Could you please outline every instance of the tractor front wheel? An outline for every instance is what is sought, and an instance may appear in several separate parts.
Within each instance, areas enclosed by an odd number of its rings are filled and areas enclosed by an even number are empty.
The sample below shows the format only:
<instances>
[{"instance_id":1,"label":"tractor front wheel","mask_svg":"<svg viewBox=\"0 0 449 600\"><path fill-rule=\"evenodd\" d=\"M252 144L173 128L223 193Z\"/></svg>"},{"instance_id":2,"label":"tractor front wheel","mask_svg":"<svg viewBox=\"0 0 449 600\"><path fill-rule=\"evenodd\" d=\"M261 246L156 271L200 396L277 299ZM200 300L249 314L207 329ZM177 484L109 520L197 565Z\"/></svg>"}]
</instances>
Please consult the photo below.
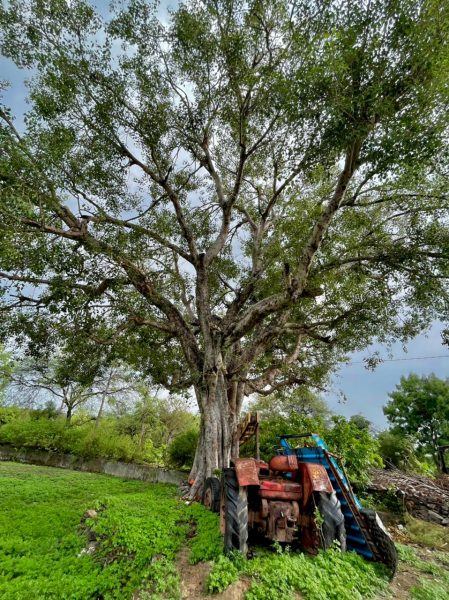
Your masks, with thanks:
<instances>
[{"instance_id":1,"label":"tractor front wheel","mask_svg":"<svg viewBox=\"0 0 449 600\"><path fill-rule=\"evenodd\" d=\"M209 510L213 512L220 512L220 493L221 489L220 480L216 477L211 477L206 479L204 487L202 502L205 507Z\"/></svg>"},{"instance_id":2,"label":"tractor front wheel","mask_svg":"<svg viewBox=\"0 0 449 600\"><path fill-rule=\"evenodd\" d=\"M366 509L362 509L361 513L368 529L372 540L381 558L381 561L385 564L389 571L390 579L393 579L397 568L398 556L394 542L377 514L374 510Z\"/></svg>"},{"instance_id":3,"label":"tractor front wheel","mask_svg":"<svg viewBox=\"0 0 449 600\"><path fill-rule=\"evenodd\" d=\"M325 550L329 548L337 541L342 552L346 551L346 534L344 520L344 516L341 509L341 505L337 497L335 492L331 493L323 492L314 492L314 498L315 506L319 513L321 522L320 524L317 523L319 531L320 543L321 548Z\"/></svg>"},{"instance_id":4,"label":"tractor front wheel","mask_svg":"<svg viewBox=\"0 0 449 600\"><path fill-rule=\"evenodd\" d=\"M225 554L235 550L239 551L245 556L247 552L248 528L248 514L247 491L246 487L239 486L235 470L234 468L224 468L223 487L224 502L223 506L224 514L224 544Z\"/></svg>"}]
</instances>

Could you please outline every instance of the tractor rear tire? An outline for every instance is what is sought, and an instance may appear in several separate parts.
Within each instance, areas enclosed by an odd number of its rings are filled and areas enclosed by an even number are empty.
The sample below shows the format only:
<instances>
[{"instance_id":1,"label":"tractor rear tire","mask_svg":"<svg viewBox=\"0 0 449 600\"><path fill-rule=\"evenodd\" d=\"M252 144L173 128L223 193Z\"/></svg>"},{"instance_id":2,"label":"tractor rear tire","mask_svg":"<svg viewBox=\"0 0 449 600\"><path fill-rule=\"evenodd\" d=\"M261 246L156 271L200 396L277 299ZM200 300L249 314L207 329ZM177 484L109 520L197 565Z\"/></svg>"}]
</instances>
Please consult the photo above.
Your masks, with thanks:
<instances>
[{"instance_id":1,"label":"tractor rear tire","mask_svg":"<svg viewBox=\"0 0 449 600\"><path fill-rule=\"evenodd\" d=\"M203 505L209 510L216 513L220 512L220 497L221 487L220 480L216 477L208 477L205 482L202 500Z\"/></svg>"},{"instance_id":2,"label":"tractor rear tire","mask_svg":"<svg viewBox=\"0 0 449 600\"><path fill-rule=\"evenodd\" d=\"M320 536L321 548L326 550L334 545L334 542L338 542L339 547L342 552L346 552L346 534L344 520L344 516L341 509L341 505L337 497L335 492L331 493L323 492L314 492L314 498L315 504L323 520L320 530Z\"/></svg>"},{"instance_id":3,"label":"tractor rear tire","mask_svg":"<svg viewBox=\"0 0 449 600\"><path fill-rule=\"evenodd\" d=\"M375 511L368 509L362 509L361 512L374 544L381 558L382 563L385 564L388 569L391 581L396 572L398 557L395 545L392 539Z\"/></svg>"},{"instance_id":4,"label":"tractor rear tire","mask_svg":"<svg viewBox=\"0 0 449 600\"><path fill-rule=\"evenodd\" d=\"M224 483L224 544L225 554L234 551L238 551L245 555L247 554L248 526L248 513L247 488L239 485L234 468L225 468L223 477Z\"/></svg>"}]
</instances>

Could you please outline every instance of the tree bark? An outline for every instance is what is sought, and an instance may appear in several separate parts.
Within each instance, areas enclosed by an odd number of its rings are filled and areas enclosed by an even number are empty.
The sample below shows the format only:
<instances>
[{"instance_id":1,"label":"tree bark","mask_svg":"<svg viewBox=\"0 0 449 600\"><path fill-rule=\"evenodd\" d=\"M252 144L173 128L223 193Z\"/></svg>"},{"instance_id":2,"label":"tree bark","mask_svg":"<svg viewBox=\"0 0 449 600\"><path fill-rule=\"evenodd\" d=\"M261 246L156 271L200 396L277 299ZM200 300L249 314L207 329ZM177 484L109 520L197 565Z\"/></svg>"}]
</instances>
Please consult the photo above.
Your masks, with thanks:
<instances>
[{"instance_id":1,"label":"tree bark","mask_svg":"<svg viewBox=\"0 0 449 600\"><path fill-rule=\"evenodd\" d=\"M238 458L238 430L239 418L243 397L243 385L239 382L227 380L223 372L219 372L214 377L210 377L207 386L195 390L200 408L201 418L199 438L193 465L190 474L189 479L194 481L190 491L190 498L201 496L205 479L213 475L215 471L228 467L232 459Z\"/></svg>"},{"instance_id":2,"label":"tree bark","mask_svg":"<svg viewBox=\"0 0 449 600\"><path fill-rule=\"evenodd\" d=\"M104 406L111 382L113 374L113 369L111 369L108 378L106 385L106 386L101 397L100 407L99 408L95 422L95 429L97 429L100 420L103 412Z\"/></svg>"}]
</instances>

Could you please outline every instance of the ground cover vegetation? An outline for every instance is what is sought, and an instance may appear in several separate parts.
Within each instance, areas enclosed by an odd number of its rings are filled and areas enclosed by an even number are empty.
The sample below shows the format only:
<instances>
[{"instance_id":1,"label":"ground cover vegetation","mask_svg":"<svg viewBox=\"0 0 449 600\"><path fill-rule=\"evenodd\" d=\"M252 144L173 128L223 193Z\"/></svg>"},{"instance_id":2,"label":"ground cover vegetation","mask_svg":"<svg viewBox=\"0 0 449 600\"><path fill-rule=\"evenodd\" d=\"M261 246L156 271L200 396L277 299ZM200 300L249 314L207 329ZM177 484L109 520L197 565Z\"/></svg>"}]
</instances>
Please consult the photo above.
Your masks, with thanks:
<instances>
[{"instance_id":1,"label":"ground cover vegetation","mask_svg":"<svg viewBox=\"0 0 449 600\"><path fill-rule=\"evenodd\" d=\"M282 597L288 600L294 600L296 592L300 592L303 598L309 600L366 599L384 596L381 592L386 592L388 587L387 579L381 567L368 563L354 553L345 554L336 549L321 553L315 558L279 549L277 554L268 551L250 561L233 560L222 556L216 563L209 576L207 585L210 591L222 591L241 575L250 575L251 584L245 596L245 600L276 600Z\"/></svg>"},{"instance_id":2,"label":"ground cover vegetation","mask_svg":"<svg viewBox=\"0 0 449 600\"><path fill-rule=\"evenodd\" d=\"M111 477L3 462L0 466L0 496L2 508L0 518L0 597L5 600L66 599L87 600L91 598L117 599L130 598L137 589L145 587L150 597L179 598L179 576L174 565L175 555L187 541L186 535L194 524L196 532L190 543L193 561L217 559L222 547L215 514L208 512L201 505L188 506L178 500L176 487L121 480ZM88 538L85 528L79 526L86 509L96 509L98 517L84 522L91 532L95 532L97 546L94 553L86 552Z\"/></svg>"},{"instance_id":3,"label":"ground cover vegetation","mask_svg":"<svg viewBox=\"0 0 449 600\"><path fill-rule=\"evenodd\" d=\"M100 597L119 599L130 596L147 576L156 587L172 576L173 557L183 542L188 525L179 523L185 517L176 501L176 492L172 487L153 486L139 482L125 482L118 479L10 463L0 465L2 509L0 518L1 538L0 597L9 600L45 598L51 599L76 598L83 600ZM80 529L80 520L85 510L95 508L99 511L98 527L99 535L105 535L105 542L95 559L83 551L87 543L87 538ZM164 519L160 520L160 510L164 511ZM152 566L151 559L159 556L161 560L156 559Z\"/></svg>"},{"instance_id":4,"label":"ground cover vegetation","mask_svg":"<svg viewBox=\"0 0 449 600\"><path fill-rule=\"evenodd\" d=\"M421 580L414 585L410 590L410 598L417 600L444 600L448 598L449 580L449 571L447 570L449 554L445 553L436 553L434 557L437 560L424 560L418 554L415 548L401 544L397 545L400 560L413 567L416 571L422 575Z\"/></svg>"},{"instance_id":5,"label":"ground cover vegetation","mask_svg":"<svg viewBox=\"0 0 449 600\"><path fill-rule=\"evenodd\" d=\"M387 598L398 592L413 600L446 600L449 581L449 554L398 543L400 559L398 579L403 583L408 576L408 597L394 581L390 589L382 566L367 562L352 553L341 554L337 547L316 557L308 557L277 545L272 548L255 547L253 558L247 560L237 553L229 556L222 555L223 542L218 530L218 516L196 503L191 504L181 501L174 486L122 480L108 476L11 463L0 463L0 598L7 600L92 600L98 597L121 600L137 596L146 600L179 600L182 572L178 572L177 555L183 546L188 546L190 563L212 561L203 594L221 592L242 577L246 580L245 600L292 600L299 592L304 600L361 600ZM86 510L97 510L97 516L82 518Z\"/></svg>"},{"instance_id":6,"label":"ground cover vegetation","mask_svg":"<svg viewBox=\"0 0 449 600\"><path fill-rule=\"evenodd\" d=\"M386 587L386 581L378 567L363 561L354 555L343 555L336 551L321 555L316 559L294 554L261 550L255 560L247 561L237 555L229 559L222 555L222 539L219 533L217 516L198 504L187 505L178 499L176 487L122 480L100 475L63 471L58 469L2 462L0 466L0 494L2 509L0 516L0 597L5 600L51 600L71 599L87 600L101 597L106 600L130 598L138 590L142 590L142 598L176 600L180 598L180 575L176 568L176 554L184 544L190 545L190 562L215 561L207 583L210 591L224 590L232 581L245 574L253 581L246 595L248 600L278 598L281 593L288 599L295 590L301 590L306 600L344 598L349 600L363 598ZM80 524L86 509L95 509L99 515ZM88 534L96 536L94 551L88 551Z\"/></svg>"},{"instance_id":7,"label":"ground cover vegetation","mask_svg":"<svg viewBox=\"0 0 449 600\"><path fill-rule=\"evenodd\" d=\"M2 301L2 336L38 355L53 347L92 357L99 347L110 358L120 358L168 389L193 389L200 413L200 436L192 471L196 493L211 472L226 465L237 452L237 424L244 397L255 392L266 394L291 385L322 385L331 370L353 350L364 348L372 341L406 340L426 328L434 317L447 318L447 122L448 3L425 0L377 0L351 3L302 1L251 2L192 0L181 4L163 21L151 3L130 0L100 14L86 1L12 0L0 9L1 50L32 77L29 84L30 110L21 124L7 105L1 108L0 202Z\"/></svg>"}]
</instances>

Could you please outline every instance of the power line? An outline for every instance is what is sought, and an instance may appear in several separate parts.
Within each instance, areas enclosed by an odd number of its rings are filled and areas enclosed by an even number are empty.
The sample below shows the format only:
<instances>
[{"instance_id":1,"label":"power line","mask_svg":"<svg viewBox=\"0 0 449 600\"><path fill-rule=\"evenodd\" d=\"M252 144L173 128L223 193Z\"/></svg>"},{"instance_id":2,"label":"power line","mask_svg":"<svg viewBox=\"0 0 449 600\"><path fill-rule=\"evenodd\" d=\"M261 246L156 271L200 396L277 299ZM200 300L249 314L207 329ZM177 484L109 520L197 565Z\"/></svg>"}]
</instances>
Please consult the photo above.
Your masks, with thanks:
<instances>
[{"instance_id":1,"label":"power line","mask_svg":"<svg viewBox=\"0 0 449 600\"><path fill-rule=\"evenodd\" d=\"M421 360L434 359L445 358L449 358L449 355L433 355L435 356L412 357L405 358L383 359L378 359L379 364L386 362L395 362L404 361ZM345 364L349 366L359 364L367 364L367 361L352 361Z\"/></svg>"}]
</instances>

